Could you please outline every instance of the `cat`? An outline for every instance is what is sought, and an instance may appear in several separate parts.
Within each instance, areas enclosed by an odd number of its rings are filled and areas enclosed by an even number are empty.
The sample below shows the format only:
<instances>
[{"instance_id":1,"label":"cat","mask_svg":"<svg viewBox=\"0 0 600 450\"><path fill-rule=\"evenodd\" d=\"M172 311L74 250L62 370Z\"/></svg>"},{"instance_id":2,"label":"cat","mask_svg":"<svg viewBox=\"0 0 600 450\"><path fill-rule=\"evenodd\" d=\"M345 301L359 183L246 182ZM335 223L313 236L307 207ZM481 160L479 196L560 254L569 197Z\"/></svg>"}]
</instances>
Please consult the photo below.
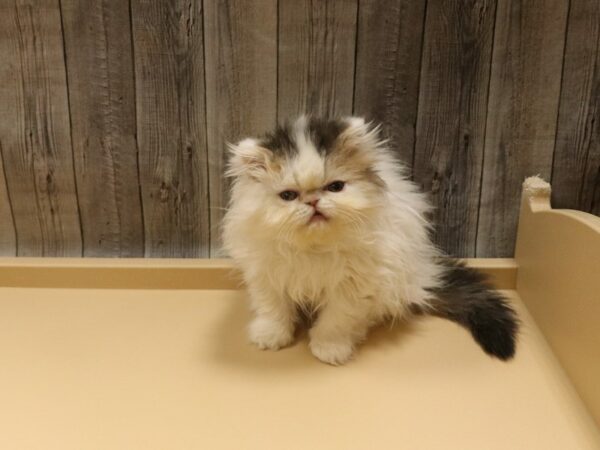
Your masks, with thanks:
<instances>
[{"instance_id":1,"label":"cat","mask_svg":"<svg viewBox=\"0 0 600 450\"><path fill-rule=\"evenodd\" d=\"M380 135L380 128L357 117L331 119L302 116L259 138L248 138L229 146L229 160L226 175L231 178L230 202L223 221L223 241L225 250L241 270L254 315L248 330L250 341L262 349L276 350L292 344L301 311L313 313L317 317L309 331L309 346L313 356L326 363L337 365L347 362L372 327L386 320L397 320L418 311L450 319L467 328L486 353L505 361L514 356L518 326L518 317L505 298L488 284L483 275L444 255L432 244L427 216L431 208L426 197L407 177L405 168L394 156Z\"/></svg>"}]
</instances>

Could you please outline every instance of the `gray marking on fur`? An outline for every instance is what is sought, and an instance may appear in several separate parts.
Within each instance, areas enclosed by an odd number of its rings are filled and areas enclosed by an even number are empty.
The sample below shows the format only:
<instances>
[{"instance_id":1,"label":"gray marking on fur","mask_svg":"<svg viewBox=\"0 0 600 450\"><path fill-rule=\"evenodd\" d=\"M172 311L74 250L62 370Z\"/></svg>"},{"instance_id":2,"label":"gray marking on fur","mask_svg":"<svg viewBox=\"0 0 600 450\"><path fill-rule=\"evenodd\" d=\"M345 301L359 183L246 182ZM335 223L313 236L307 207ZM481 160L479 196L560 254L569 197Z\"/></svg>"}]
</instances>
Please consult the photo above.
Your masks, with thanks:
<instances>
[{"instance_id":1,"label":"gray marking on fur","mask_svg":"<svg viewBox=\"0 0 600 450\"><path fill-rule=\"evenodd\" d=\"M325 155L331 154L335 149L335 142L338 137L348 126L347 122L337 119L328 119L322 118L308 117L305 133L320 154ZM272 151L275 157L282 157L290 159L297 155L298 151L298 146L295 140L292 123L287 122L280 124L271 132L265 134L259 141L260 145Z\"/></svg>"},{"instance_id":2,"label":"gray marking on fur","mask_svg":"<svg viewBox=\"0 0 600 450\"><path fill-rule=\"evenodd\" d=\"M287 122L277 126L273 131L266 134L259 140L261 146L270 150L274 156L284 158L290 159L297 155L298 151L297 144L293 138L292 126Z\"/></svg>"}]
</instances>

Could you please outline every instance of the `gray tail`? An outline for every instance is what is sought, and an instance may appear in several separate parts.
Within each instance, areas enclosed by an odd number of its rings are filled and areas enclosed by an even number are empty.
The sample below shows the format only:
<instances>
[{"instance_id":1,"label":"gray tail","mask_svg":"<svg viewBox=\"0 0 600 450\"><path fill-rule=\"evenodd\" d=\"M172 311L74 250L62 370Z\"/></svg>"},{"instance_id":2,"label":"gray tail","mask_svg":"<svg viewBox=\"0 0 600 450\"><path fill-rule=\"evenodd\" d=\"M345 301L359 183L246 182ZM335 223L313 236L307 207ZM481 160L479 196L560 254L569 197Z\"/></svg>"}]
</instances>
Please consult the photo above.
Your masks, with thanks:
<instances>
[{"instance_id":1,"label":"gray tail","mask_svg":"<svg viewBox=\"0 0 600 450\"><path fill-rule=\"evenodd\" d=\"M441 287L435 290L436 298L432 304L432 309L429 313L455 322L469 330L474 338L486 353L502 360L508 360L514 356L519 322L516 314L505 297L495 290L487 280L485 275L471 268L466 267L463 263L452 259L444 260L445 271L443 275Z\"/></svg>"}]
</instances>

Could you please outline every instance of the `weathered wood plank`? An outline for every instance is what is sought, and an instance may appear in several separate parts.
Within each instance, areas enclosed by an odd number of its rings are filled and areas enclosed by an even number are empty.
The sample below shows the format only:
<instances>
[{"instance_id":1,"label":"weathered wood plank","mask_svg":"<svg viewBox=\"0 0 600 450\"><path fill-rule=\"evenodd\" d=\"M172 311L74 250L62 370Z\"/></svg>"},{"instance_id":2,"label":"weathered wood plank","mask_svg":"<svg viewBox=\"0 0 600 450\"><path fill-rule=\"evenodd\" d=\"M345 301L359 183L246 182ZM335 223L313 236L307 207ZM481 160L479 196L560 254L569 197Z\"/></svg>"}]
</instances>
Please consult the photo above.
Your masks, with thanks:
<instances>
[{"instance_id":1,"label":"weathered wood plank","mask_svg":"<svg viewBox=\"0 0 600 450\"><path fill-rule=\"evenodd\" d=\"M399 0L359 0L359 8L356 67L354 113L383 124L383 133L400 159L410 167L413 163L415 136L415 130L419 92L419 81L425 8L425 1Z\"/></svg>"},{"instance_id":2,"label":"weathered wood plank","mask_svg":"<svg viewBox=\"0 0 600 450\"><path fill-rule=\"evenodd\" d=\"M132 0L132 13L134 44L139 165L144 217L146 256L165 257L169 256L188 257L207 256L209 251L209 214L205 117L205 97L203 42L203 13L200 0Z\"/></svg>"},{"instance_id":3,"label":"weathered wood plank","mask_svg":"<svg viewBox=\"0 0 600 450\"><path fill-rule=\"evenodd\" d=\"M226 141L234 142L246 136L251 136L270 130L276 122L277 62L277 0L263 0L259 2L248 0L219 0L206 2L206 49L207 121L211 214L211 254L218 254L220 245L220 224L228 199L227 194L228 186L223 174L226 161Z\"/></svg>"},{"instance_id":4,"label":"weathered wood plank","mask_svg":"<svg viewBox=\"0 0 600 450\"><path fill-rule=\"evenodd\" d=\"M568 23L557 135L552 176L553 202L554 207L584 210L600 216L600 3L596 0L579 0L571 2Z\"/></svg>"},{"instance_id":5,"label":"weathered wood plank","mask_svg":"<svg viewBox=\"0 0 600 450\"><path fill-rule=\"evenodd\" d=\"M464 7L461 3L448 0L428 3L424 39L414 165L414 179L429 193L436 208L433 215L436 226L436 243L451 255L465 257L474 255L475 247L482 161L495 9L495 0L476 0L469 2L469 7Z\"/></svg>"},{"instance_id":6,"label":"weathered wood plank","mask_svg":"<svg viewBox=\"0 0 600 450\"><path fill-rule=\"evenodd\" d=\"M0 92L0 137L4 166L18 237L18 254L37 256L81 256L82 246L72 156L64 56L60 14L58 0L17 0L13 2L3 1L0 6Z\"/></svg>"},{"instance_id":7,"label":"weathered wood plank","mask_svg":"<svg viewBox=\"0 0 600 450\"><path fill-rule=\"evenodd\" d=\"M61 7L63 20L72 129L73 150L84 241L84 256L122 256L127 257L144 256L144 239L137 161L135 110L135 96L129 6L127 1L116 2L105 0L61 0Z\"/></svg>"},{"instance_id":8,"label":"weathered wood plank","mask_svg":"<svg viewBox=\"0 0 600 450\"><path fill-rule=\"evenodd\" d=\"M282 120L303 113L310 113L327 116L348 115L352 114L354 81L357 14L357 0L336 0L322 1L300 0L279 0L278 120Z\"/></svg>"},{"instance_id":9,"label":"weathered wood plank","mask_svg":"<svg viewBox=\"0 0 600 450\"><path fill-rule=\"evenodd\" d=\"M2 158L1 136L0 139L0 256L16 256L16 237L12 212L10 201L7 190L6 181ZM0 69L0 79L3 79L2 74Z\"/></svg>"},{"instance_id":10,"label":"weathered wood plank","mask_svg":"<svg viewBox=\"0 0 600 450\"><path fill-rule=\"evenodd\" d=\"M527 176L538 174L546 178L550 176L555 135L568 2L564 0L507 0L498 2L488 113L477 244L477 256L513 256L522 181Z\"/></svg>"}]
</instances>

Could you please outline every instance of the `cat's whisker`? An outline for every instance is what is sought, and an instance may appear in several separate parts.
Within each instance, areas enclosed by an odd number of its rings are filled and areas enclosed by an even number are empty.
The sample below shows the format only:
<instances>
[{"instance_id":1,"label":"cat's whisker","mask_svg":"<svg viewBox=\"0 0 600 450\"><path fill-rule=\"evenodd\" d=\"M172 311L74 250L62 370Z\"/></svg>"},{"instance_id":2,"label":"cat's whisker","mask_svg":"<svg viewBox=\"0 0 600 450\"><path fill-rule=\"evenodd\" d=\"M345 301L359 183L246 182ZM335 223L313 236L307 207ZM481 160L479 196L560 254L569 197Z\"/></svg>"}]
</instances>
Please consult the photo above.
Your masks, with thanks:
<instances>
[{"instance_id":1,"label":"cat's whisker","mask_svg":"<svg viewBox=\"0 0 600 450\"><path fill-rule=\"evenodd\" d=\"M357 211L350 212L343 209L338 209L337 213L344 218L347 219L347 224L351 226L355 232L360 232L365 224L366 222L366 217L361 213Z\"/></svg>"}]
</instances>

